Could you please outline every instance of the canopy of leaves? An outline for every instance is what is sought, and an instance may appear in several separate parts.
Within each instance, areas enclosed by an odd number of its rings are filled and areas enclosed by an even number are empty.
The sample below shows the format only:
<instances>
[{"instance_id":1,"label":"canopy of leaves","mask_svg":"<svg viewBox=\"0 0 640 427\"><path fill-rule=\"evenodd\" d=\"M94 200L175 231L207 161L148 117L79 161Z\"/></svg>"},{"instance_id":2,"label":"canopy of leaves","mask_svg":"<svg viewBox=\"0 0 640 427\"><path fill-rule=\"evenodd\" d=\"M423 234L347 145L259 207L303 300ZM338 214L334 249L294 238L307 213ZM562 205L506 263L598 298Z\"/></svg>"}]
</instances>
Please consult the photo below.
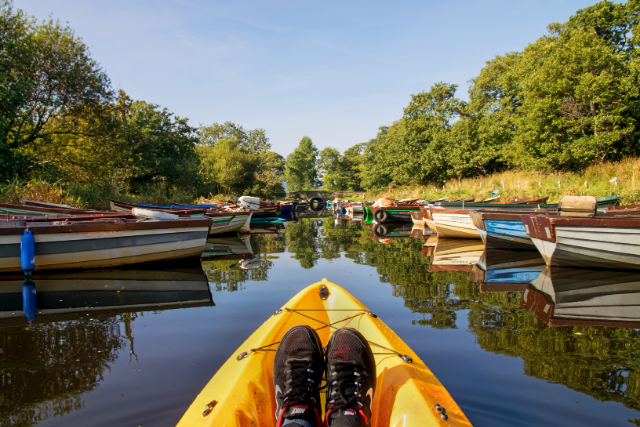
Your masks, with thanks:
<instances>
[{"instance_id":1,"label":"canopy of leaves","mask_svg":"<svg viewBox=\"0 0 640 427\"><path fill-rule=\"evenodd\" d=\"M317 187L319 183L318 177L317 162L318 150L309 137L306 136L301 139L297 148L287 157L285 165L285 177L287 190L291 192L309 190Z\"/></svg>"},{"instance_id":2,"label":"canopy of leaves","mask_svg":"<svg viewBox=\"0 0 640 427\"><path fill-rule=\"evenodd\" d=\"M447 179L480 176L512 168L532 169L546 171L576 171L603 160L619 160L626 156L640 156L640 99L639 84L640 2L616 3L606 0L579 11L567 22L550 24L548 35L525 47L522 52L510 52L488 61L478 76L470 81L469 103L455 97L456 85L438 82L428 91L413 96L402 117L375 139L365 144L361 171L361 186L368 189L378 189L389 184L440 183Z\"/></svg>"}]
</instances>

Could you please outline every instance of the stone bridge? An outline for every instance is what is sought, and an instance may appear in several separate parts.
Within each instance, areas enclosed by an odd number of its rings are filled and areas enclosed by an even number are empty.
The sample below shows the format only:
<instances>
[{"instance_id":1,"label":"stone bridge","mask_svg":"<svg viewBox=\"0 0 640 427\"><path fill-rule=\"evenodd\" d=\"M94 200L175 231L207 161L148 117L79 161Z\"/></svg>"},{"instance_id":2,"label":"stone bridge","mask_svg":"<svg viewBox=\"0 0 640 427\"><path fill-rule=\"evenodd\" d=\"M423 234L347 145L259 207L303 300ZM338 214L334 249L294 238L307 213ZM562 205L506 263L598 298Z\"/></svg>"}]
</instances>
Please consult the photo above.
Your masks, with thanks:
<instances>
[{"instance_id":1,"label":"stone bridge","mask_svg":"<svg viewBox=\"0 0 640 427\"><path fill-rule=\"evenodd\" d=\"M338 198L358 199L362 199L362 195L366 193L363 191L339 191L317 190L312 190L308 191L289 192L287 198L297 198L299 199L308 200L314 197L321 197L324 201L331 200Z\"/></svg>"}]
</instances>

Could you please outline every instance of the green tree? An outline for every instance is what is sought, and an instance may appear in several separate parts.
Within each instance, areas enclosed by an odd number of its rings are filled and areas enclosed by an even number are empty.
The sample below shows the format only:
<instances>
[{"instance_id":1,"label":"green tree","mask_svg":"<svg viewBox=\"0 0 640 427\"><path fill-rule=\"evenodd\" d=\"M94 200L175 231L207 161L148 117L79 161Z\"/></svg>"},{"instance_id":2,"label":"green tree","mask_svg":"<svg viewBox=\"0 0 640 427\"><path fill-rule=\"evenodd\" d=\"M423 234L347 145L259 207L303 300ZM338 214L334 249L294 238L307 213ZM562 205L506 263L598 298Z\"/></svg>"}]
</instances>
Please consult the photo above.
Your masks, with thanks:
<instances>
[{"instance_id":1,"label":"green tree","mask_svg":"<svg viewBox=\"0 0 640 427\"><path fill-rule=\"evenodd\" d=\"M5 0L0 3L0 158L10 166L0 171L0 179L12 176L29 168L38 168L48 163L42 159L33 159L30 151L35 143L43 144L51 140L52 134L48 128L50 122L78 108L82 108L88 104L99 105L111 99L110 83L107 76L90 56L87 46L77 37L71 29L51 20L40 23L25 15L23 11L14 9L10 1Z\"/></svg>"},{"instance_id":2,"label":"green tree","mask_svg":"<svg viewBox=\"0 0 640 427\"><path fill-rule=\"evenodd\" d=\"M223 193L227 194L234 193L240 195L251 189L255 183L255 173L258 166L258 156L241 149L236 137L228 139L219 139L215 146L201 145L197 148L200 159L200 173L206 189L213 194Z\"/></svg>"},{"instance_id":3,"label":"green tree","mask_svg":"<svg viewBox=\"0 0 640 427\"><path fill-rule=\"evenodd\" d=\"M50 136L46 130L47 125L50 121L78 107L88 104L99 104L111 99L110 81L95 60L91 58L87 47L71 29L51 20L38 24L32 19L26 18L22 11L14 11L9 2L3 2L1 16L2 24L7 26L3 35L7 37L2 46L2 80L3 100L1 105L3 129L0 133L4 142L14 149L25 147L39 139L45 139Z\"/></svg>"},{"instance_id":4,"label":"green tree","mask_svg":"<svg viewBox=\"0 0 640 427\"><path fill-rule=\"evenodd\" d=\"M318 187L318 177L317 162L318 150L307 135L301 139L297 148L287 157L285 165L285 180L288 191L303 191Z\"/></svg>"},{"instance_id":5,"label":"green tree","mask_svg":"<svg viewBox=\"0 0 640 427\"><path fill-rule=\"evenodd\" d=\"M591 29L550 26L555 35L543 38L525 49L524 56L528 68L537 72L528 73L523 79L523 104L520 108L517 122L518 130L515 140L515 163L525 168L543 170L579 170L596 161L601 161L610 156L617 157L621 154L628 154L635 143L633 136L638 118L629 113L638 111L638 90L636 77L629 69L624 53L617 53L613 46Z\"/></svg>"},{"instance_id":6,"label":"green tree","mask_svg":"<svg viewBox=\"0 0 640 427\"><path fill-rule=\"evenodd\" d=\"M325 189L330 190L344 191L348 190L352 191L361 189L358 177L362 153L361 153L364 148L363 144L359 144L346 150L343 156L336 148L327 147L320 151L318 161L318 168L319 172L322 176L322 180Z\"/></svg>"},{"instance_id":7,"label":"green tree","mask_svg":"<svg viewBox=\"0 0 640 427\"><path fill-rule=\"evenodd\" d=\"M358 176L360 179L360 187L369 190L377 190L394 182L389 172L388 159L384 159L383 150L387 139L388 127L380 127L376 137L363 144L362 153L357 166L359 170Z\"/></svg>"},{"instance_id":8,"label":"green tree","mask_svg":"<svg viewBox=\"0 0 640 427\"><path fill-rule=\"evenodd\" d=\"M342 190L346 189L343 180L344 171L342 165L342 157L338 149L327 147L320 151L317 164L319 172L322 176L322 181L326 190Z\"/></svg>"},{"instance_id":9,"label":"green tree","mask_svg":"<svg viewBox=\"0 0 640 427\"><path fill-rule=\"evenodd\" d=\"M285 162L284 157L277 153L272 151L267 151L258 155L258 164L256 172L256 181L251 192L252 195L265 199L274 198L284 195L284 174Z\"/></svg>"},{"instance_id":10,"label":"green tree","mask_svg":"<svg viewBox=\"0 0 640 427\"><path fill-rule=\"evenodd\" d=\"M239 149L255 154L270 151L271 145L264 129L260 129L246 130L241 126L231 122L227 122L223 124L215 123L210 126L201 126L198 135L200 144L214 146L221 139L231 139L235 138L238 143Z\"/></svg>"}]
</instances>

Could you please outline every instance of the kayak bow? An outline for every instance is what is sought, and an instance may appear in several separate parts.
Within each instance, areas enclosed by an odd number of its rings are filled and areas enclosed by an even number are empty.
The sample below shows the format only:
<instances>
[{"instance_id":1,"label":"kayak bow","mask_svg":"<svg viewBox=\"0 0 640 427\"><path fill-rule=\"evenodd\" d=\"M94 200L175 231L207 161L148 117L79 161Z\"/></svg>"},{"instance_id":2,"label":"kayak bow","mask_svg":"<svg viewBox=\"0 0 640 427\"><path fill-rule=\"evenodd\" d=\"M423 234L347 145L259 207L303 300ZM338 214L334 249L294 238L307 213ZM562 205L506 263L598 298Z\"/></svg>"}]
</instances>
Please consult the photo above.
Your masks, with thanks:
<instances>
[{"instance_id":1,"label":"kayak bow","mask_svg":"<svg viewBox=\"0 0 640 427\"><path fill-rule=\"evenodd\" d=\"M444 387L430 370L402 340L373 313L343 288L324 279L302 290L258 328L224 364L197 397L179 422L178 426L275 426L275 395L272 378L273 363L278 341L292 325L307 324L316 328L323 344L327 344L331 334L336 328L349 327L359 330L369 341L375 356L377 371L376 388L372 404L371 426L471 426L470 422ZM323 409L325 395L321 393Z\"/></svg>"}]
</instances>

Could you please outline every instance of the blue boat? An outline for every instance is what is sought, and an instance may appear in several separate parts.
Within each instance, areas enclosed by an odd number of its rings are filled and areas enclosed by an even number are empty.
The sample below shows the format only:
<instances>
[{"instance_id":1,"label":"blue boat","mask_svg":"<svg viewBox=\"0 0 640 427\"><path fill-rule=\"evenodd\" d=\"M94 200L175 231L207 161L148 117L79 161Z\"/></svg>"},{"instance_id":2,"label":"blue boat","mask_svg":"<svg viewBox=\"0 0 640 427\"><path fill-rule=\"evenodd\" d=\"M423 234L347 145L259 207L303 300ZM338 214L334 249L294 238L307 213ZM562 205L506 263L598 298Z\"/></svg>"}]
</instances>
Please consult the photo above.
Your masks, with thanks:
<instances>
[{"instance_id":1,"label":"blue boat","mask_svg":"<svg viewBox=\"0 0 640 427\"><path fill-rule=\"evenodd\" d=\"M471 211L470 215L487 250L498 249L518 250L533 251L537 250L527 233L521 218L522 214L532 213L536 212L534 204L530 209L523 208L522 210L510 211L501 211L484 209L482 210ZM620 196L619 195L596 199L598 209L613 206L619 202ZM556 211L548 211L547 209L546 213L556 214Z\"/></svg>"}]
</instances>

